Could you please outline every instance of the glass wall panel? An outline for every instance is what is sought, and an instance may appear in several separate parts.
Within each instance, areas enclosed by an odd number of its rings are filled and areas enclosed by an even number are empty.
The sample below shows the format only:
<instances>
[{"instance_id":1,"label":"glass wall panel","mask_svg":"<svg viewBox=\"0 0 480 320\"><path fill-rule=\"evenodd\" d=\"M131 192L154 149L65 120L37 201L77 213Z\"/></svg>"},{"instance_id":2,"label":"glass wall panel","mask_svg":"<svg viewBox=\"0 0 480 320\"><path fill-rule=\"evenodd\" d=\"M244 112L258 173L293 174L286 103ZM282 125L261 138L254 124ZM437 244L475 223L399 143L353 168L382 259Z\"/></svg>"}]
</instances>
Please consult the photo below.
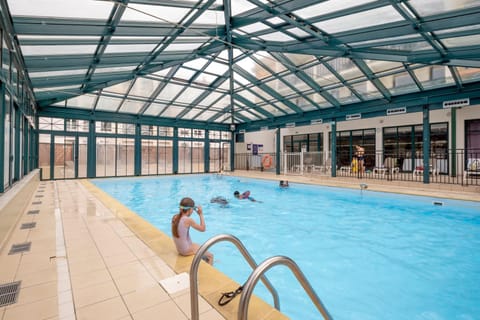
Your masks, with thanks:
<instances>
[{"instance_id":1,"label":"glass wall panel","mask_svg":"<svg viewBox=\"0 0 480 320\"><path fill-rule=\"evenodd\" d=\"M178 172L181 173L191 173L192 171L192 142L190 141L186 141L182 140L180 141L179 142L179 147L178 168Z\"/></svg>"},{"instance_id":2,"label":"glass wall panel","mask_svg":"<svg viewBox=\"0 0 480 320\"><path fill-rule=\"evenodd\" d=\"M117 138L116 163L116 176L129 176L134 175L134 139L122 138Z\"/></svg>"},{"instance_id":3,"label":"glass wall panel","mask_svg":"<svg viewBox=\"0 0 480 320\"><path fill-rule=\"evenodd\" d=\"M99 177L111 176L115 176L116 170L116 138L96 137L96 176Z\"/></svg>"},{"instance_id":4,"label":"glass wall panel","mask_svg":"<svg viewBox=\"0 0 480 320\"><path fill-rule=\"evenodd\" d=\"M209 171L212 172L219 172L221 167L221 154L222 156L220 145L221 147L221 143L217 142L211 142L209 146Z\"/></svg>"},{"instance_id":5,"label":"glass wall panel","mask_svg":"<svg viewBox=\"0 0 480 320\"><path fill-rule=\"evenodd\" d=\"M205 160L204 162L205 157L204 142L202 141L193 141L192 144L193 148L192 149L192 173L201 173L205 172Z\"/></svg>"},{"instance_id":6,"label":"glass wall panel","mask_svg":"<svg viewBox=\"0 0 480 320\"><path fill-rule=\"evenodd\" d=\"M5 118L4 123L5 129L4 127L5 132L4 139L4 179L3 183L5 188L9 186L10 176L9 177L10 169L10 140L11 126L10 99L10 95L7 93L5 96Z\"/></svg>"},{"instance_id":7,"label":"glass wall panel","mask_svg":"<svg viewBox=\"0 0 480 320\"><path fill-rule=\"evenodd\" d=\"M158 140L158 173L161 174L169 174L173 173L173 141L169 140Z\"/></svg>"},{"instance_id":8,"label":"glass wall panel","mask_svg":"<svg viewBox=\"0 0 480 320\"><path fill-rule=\"evenodd\" d=\"M83 178L87 177L87 149L88 151L87 144L88 138L86 137L78 137L78 171L77 175L79 178Z\"/></svg>"},{"instance_id":9,"label":"glass wall panel","mask_svg":"<svg viewBox=\"0 0 480 320\"><path fill-rule=\"evenodd\" d=\"M141 145L142 151L141 149L142 169L142 175L152 175L158 173L158 159L157 140L149 139L142 139Z\"/></svg>"},{"instance_id":10,"label":"glass wall panel","mask_svg":"<svg viewBox=\"0 0 480 320\"><path fill-rule=\"evenodd\" d=\"M51 142L50 144L51 135L49 134L40 134L39 137L39 161L38 165L41 170L42 174L42 179L50 179L50 161L51 159L50 154L50 150Z\"/></svg>"}]
</instances>

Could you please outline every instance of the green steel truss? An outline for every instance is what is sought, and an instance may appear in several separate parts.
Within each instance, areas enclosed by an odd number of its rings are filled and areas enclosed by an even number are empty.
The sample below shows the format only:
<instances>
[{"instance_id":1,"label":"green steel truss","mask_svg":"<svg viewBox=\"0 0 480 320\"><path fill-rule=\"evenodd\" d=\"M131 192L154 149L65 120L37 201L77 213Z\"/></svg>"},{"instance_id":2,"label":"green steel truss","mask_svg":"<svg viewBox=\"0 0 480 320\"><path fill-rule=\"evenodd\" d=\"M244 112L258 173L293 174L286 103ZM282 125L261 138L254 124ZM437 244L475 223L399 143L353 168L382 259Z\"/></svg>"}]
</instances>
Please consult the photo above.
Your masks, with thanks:
<instances>
[{"instance_id":1,"label":"green steel truss","mask_svg":"<svg viewBox=\"0 0 480 320\"><path fill-rule=\"evenodd\" d=\"M237 129L254 129L266 126L280 126L292 122L308 124L310 120L341 121L348 113L378 115L393 107L406 106L409 111L420 111L425 104L437 109L446 100L467 97L478 103L480 80L480 0L227 0L184 0L180 1L140 0L105 1L85 0L0 0L3 29L10 35L8 47L12 48L25 75L25 84L39 114L72 117L90 117L130 119L135 122L175 124L179 123L220 129L235 124Z\"/></svg>"}]
</instances>

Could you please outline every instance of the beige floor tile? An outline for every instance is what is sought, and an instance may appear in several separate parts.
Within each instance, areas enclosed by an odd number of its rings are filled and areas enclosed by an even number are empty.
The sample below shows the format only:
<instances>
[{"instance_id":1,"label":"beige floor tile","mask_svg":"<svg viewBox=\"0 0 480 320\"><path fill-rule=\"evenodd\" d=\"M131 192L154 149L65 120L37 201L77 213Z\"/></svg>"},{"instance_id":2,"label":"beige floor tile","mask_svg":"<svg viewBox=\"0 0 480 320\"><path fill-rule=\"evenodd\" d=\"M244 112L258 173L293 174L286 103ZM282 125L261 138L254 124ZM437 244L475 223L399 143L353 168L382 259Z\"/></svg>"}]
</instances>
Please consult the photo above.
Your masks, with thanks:
<instances>
[{"instance_id":1,"label":"beige floor tile","mask_svg":"<svg viewBox=\"0 0 480 320\"><path fill-rule=\"evenodd\" d=\"M138 290L158 285L154 278L147 274L144 270L144 272L131 275L124 277L114 278L115 283L118 289L122 295Z\"/></svg>"},{"instance_id":2,"label":"beige floor tile","mask_svg":"<svg viewBox=\"0 0 480 320\"><path fill-rule=\"evenodd\" d=\"M22 275L16 275L15 280L17 281L22 280L21 287L24 288L34 286L54 281L57 281L57 275L56 268L48 268L50 269L38 270L37 272L33 272Z\"/></svg>"},{"instance_id":3,"label":"beige floor tile","mask_svg":"<svg viewBox=\"0 0 480 320\"><path fill-rule=\"evenodd\" d=\"M74 263L69 263L70 271L71 275L75 275L85 273L87 273L98 270L105 269L106 267L104 263L101 259L92 259Z\"/></svg>"},{"instance_id":4,"label":"beige floor tile","mask_svg":"<svg viewBox=\"0 0 480 320\"><path fill-rule=\"evenodd\" d=\"M188 319L185 314L181 311L175 303L169 300L163 303L157 305L151 308L145 309L133 314L133 320L158 320L161 314L161 319L176 320L186 320Z\"/></svg>"},{"instance_id":5,"label":"beige floor tile","mask_svg":"<svg viewBox=\"0 0 480 320\"><path fill-rule=\"evenodd\" d=\"M111 272L112 277L117 278L124 277L136 274L145 272L145 267L140 261L136 260L127 263L109 268L110 274Z\"/></svg>"},{"instance_id":6,"label":"beige floor tile","mask_svg":"<svg viewBox=\"0 0 480 320\"><path fill-rule=\"evenodd\" d=\"M175 275L176 274L162 259L157 256L153 257L151 257L144 259L141 260L142 263L149 272L154 278L157 282Z\"/></svg>"},{"instance_id":7,"label":"beige floor tile","mask_svg":"<svg viewBox=\"0 0 480 320\"><path fill-rule=\"evenodd\" d=\"M46 299L37 301L32 303L20 305L14 305L7 307L4 315L3 320L23 320L42 319L46 319L54 317L58 315L57 297Z\"/></svg>"},{"instance_id":8,"label":"beige floor tile","mask_svg":"<svg viewBox=\"0 0 480 320\"><path fill-rule=\"evenodd\" d=\"M137 257L132 253L131 252L128 252L117 255L110 256L106 256L104 257L105 261L105 264L110 268L120 265L123 265L130 262L137 261Z\"/></svg>"},{"instance_id":9,"label":"beige floor tile","mask_svg":"<svg viewBox=\"0 0 480 320\"><path fill-rule=\"evenodd\" d=\"M105 282L112 281L112 277L106 268L102 268L104 269L100 269L90 272L82 273L75 275L71 275L71 279L72 287L75 288L80 289L96 285Z\"/></svg>"},{"instance_id":10,"label":"beige floor tile","mask_svg":"<svg viewBox=\"0 0 480 320\"><path fill-rule=\"evenodd\" d=\"M5 283L12 282L14 279L19 266L19 264L21 260L21 255L6 255L9 253L7 252L1 254L0 257L0 264L1 268L0 275L0 284Z\"/></svg>"},{"instance_id":11,"label":"beige floor tile","mask_svg":"<svg viewBox=\"0 0 480 320\"><path fill-rule=\"evenodd\" d=\"M190 295L189 290L188 290L181 292L183 293L179 295L174 298L174 300L177 305L188 317L190 317L191 311ZM212 306L206 301L203 298L199 297L198 304L199 313L201 314L206 312L211 309L212 309Z\"/></svg>"},{"instance_id":12,"label":"beige floor tile","mask_svg":"<svg viewBox=\"0 0 480 320\"><path fill-rule=\"evenodd\" d=\"M73 297L76 308L80 308L103 301L119 296L117 289L113 281L109 281L80 289L73 288Z\"/></svg>"},{"instance_id":13,"label":"beige floor tile","mask_svg":"<svg viewBox=\"0 0 480 320\"><path fill-rule=\"evenodd\" d=\"M159 284L154 286L134 291L130 293L123 296L123 298L130 312L133 313L149 308L166 301L170 299L169 295L163 289Z\"/></svg>"},{"instance_id":14,"label":"beige floor tile","mask_svg":"<svg viewBox=\"0 0 480 320\"><path fill-rule=\"evenodd\" d=\"M217 310L213 309L210 309L202 314L201 312L199 316L200 320L225 320L225 319Z\"/></svg>"},{"instance_id":15,"label":"beige floor tile","mask_svg":"<svg viewBox=\"0 0 480 320\"><path fill-rule=\"evenodd\" d=\"M44 283L33 286L22 288L19 293L16 305L22 305L31 303L48 298L52 298L57 297L57 281L52 281L50 282Z\"/></svg>"},{"instance_id":16,"label":"beige floor tile","mask_svg":"<svg viewBox=\"0 0 480 320\"><path fill-rule=\"evenodd\" d=\"M125 305L120 297L116 297L111 299L87 306L76 310L77 320L114 320L129 316L129 313ZM158 320L158 313L157 315L157 320Z\"/></svg>"}]
</instances>

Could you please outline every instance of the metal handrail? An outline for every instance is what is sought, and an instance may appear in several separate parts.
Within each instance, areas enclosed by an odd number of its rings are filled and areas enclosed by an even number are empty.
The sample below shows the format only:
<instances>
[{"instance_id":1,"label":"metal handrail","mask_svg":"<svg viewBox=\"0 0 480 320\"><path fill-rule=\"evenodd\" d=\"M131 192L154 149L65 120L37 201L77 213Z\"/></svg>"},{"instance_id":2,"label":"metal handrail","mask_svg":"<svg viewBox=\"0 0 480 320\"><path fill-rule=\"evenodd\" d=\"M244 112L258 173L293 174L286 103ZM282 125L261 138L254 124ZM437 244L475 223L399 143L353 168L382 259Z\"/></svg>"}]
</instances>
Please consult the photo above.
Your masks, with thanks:
<instances>
[{"instance_id":1,"label":"metal handrail","mask_svg":"<svg viewBox=\"0 0 480 320\"><path fill-rule=\"evenodd\" d=\"M282 264L288 266L302 286L325 320L331 320L332 318L298 266L292 259L284 256L274 256L261 263L252 273L249 277L243 288L239 304L238 315L238 320L247 320L249 302L255 286L261 276L263 278L263 274L271 268L276 265Z\"/></svg>"},{"instance_id":2,"label":"metal handrail","mask_svg":"<svg viewBox=\"0 0 480 320\"><path fill-rule=\"evenodd\" d=\"M235 245L252 268L252 269L256 269L258 265L239 239L232 235L225 234L221 234L211 238L201 245L193 259L190 270L190 290L191 312L191 320L199 320L198 291L197 274L199 265L208 248L209 248L214 244L223 241L229 241ZM261 276L261 279L265 286L269 289L272 294L275 308L280 311L280 306L278 294L269 281L265 276ZM259 278L258 277L256 281L257 283Z\"/></svg>"}]
</instances>

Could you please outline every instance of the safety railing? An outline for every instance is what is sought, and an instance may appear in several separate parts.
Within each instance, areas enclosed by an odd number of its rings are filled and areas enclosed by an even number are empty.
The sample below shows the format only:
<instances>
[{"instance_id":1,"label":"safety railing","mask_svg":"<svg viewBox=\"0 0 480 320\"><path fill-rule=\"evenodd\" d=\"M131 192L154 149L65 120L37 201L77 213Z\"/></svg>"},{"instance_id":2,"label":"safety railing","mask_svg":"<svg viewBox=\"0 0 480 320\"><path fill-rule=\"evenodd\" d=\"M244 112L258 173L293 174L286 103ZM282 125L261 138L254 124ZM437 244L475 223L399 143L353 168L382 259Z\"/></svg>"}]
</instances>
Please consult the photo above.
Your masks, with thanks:
<instances>
[{"instance_id":1,"label":"safety railing","mask_svg":"<svg viewBox=\"0 0 480 320\"><path fill-rule=\"evenodd\" d=\"M256 269L258 265L239 239L232 235L225 234L221 234L211 238L201 245L194 257L192 263L190 270L190 290L191 312L191 320L199 320L198 286L198 269L203 256L210 247L219 242L224 241L228 241L232 243L237 247L252 269ZM260 278L264 284L271 293L274 301L274 305L277 310L280 310L280 306L278 294L266 277L262 275Z\"/></svg>"},{"instance_id":2,"label":"safety railing","mask_svg":"<svg viewBox=\"0 0 480 320\"><path fill-rule=\"evenodd\" d=\"M286 265L293 273L308 295L319 311L322 315L324 319L329 320L332 318L325 307L296 263L290 258L283 256L274 256L261 263L252 273L244 284L242 294L240 298L238 314L238 320L247 320L249 302L254 289L260 278L263 278L265 272L277 265Z\"/></svg>"}]
</instances>

